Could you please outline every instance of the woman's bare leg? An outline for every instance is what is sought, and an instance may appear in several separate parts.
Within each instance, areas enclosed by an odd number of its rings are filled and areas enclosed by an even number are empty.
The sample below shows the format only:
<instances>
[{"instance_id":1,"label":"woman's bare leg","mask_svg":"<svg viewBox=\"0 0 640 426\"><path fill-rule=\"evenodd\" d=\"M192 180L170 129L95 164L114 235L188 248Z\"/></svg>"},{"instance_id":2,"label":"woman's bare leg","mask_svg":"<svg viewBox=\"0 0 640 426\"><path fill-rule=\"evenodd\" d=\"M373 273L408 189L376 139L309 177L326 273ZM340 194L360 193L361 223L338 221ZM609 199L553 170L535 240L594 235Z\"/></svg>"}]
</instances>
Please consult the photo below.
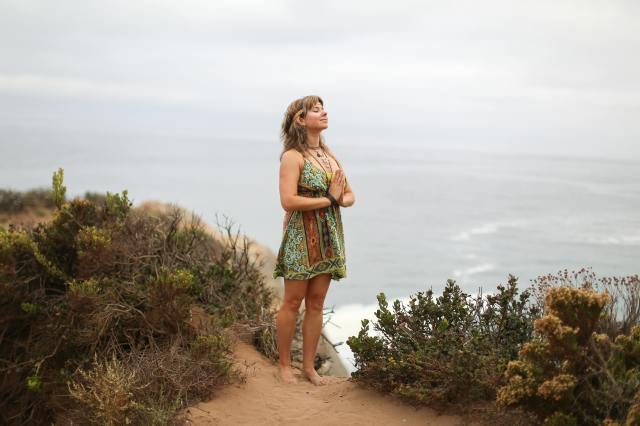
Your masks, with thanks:
<instances>
[{"instance_id":1,"label":"woman's bare leg","mask_svg":"<svg viewBox=\"0 0 640 426\"><path fill-rule=\"evenodd\" d=\"M320 274L310 279L306 290L305 301L305 309L303 327L303 370L306 378L316 385L323 385L325 382L317 372L314 367L314 361L321 332L323 323L323 316L324 300L330 284L331 278L331 274Z\"/></svg>"},{"instance_id":2,"label":"woman's bare leg","mask_svg":"<svg viewBox=\"0 0 640 426\"><path fill-rule=\"evenodd\" d=\"M299 312L299 308L307 290L308 280L294 280L284 279L284 297L276 318L276 324L279 354L279 371L281 379L287 383L297 383L291 367L291 345L295 330L296 320Z\"/></svg>"}]
</instances>

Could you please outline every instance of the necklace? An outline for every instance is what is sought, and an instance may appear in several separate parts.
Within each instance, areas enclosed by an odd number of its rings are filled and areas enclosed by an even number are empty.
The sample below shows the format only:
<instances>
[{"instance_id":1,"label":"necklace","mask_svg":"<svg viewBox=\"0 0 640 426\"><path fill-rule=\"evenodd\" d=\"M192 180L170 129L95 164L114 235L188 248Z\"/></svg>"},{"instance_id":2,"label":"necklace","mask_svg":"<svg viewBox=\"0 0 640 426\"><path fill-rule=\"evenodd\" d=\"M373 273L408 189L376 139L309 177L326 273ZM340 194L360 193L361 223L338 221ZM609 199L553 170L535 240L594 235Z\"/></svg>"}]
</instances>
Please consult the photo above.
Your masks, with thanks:
<instances>
[{"instance_id":1,"label":"necklace","mask_svg":"<svg viewBox=\"0 0 640 426\"><path fill-rule=\"evenodd\" d=\"M333 169L330 161L327 155L321 147L312 147L311 149L315 150L317 154L317 156L321 161L321 162L316 159L316 162L320 165L327 175L332 176L333 172ZM330 172L327 172L326 168L329 168ZM322 153L324 155L321 155L321 151Z\"/></svg>"},{"instance_id":2,"label":"necklace","mask_svg":"<svg viewBox=\"0 0 640 426\"><path fill-rule=\"evenodd\" d=\"M320 152L321 149L323 149L319 146L317 147L309 147L309 148L314 150L315 151L316 151L318 157L321 157Z\"/></svg>"}]
</instances>

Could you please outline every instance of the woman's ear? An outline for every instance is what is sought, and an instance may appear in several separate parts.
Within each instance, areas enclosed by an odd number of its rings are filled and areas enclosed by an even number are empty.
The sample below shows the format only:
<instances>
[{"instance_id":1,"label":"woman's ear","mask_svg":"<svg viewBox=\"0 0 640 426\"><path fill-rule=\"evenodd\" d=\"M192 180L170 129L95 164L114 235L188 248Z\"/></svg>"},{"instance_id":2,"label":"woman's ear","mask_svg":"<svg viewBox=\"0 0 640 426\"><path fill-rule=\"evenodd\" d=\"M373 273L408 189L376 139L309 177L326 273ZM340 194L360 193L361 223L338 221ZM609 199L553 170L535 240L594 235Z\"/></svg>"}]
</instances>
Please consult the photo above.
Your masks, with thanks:
<instances>
[{"instance_id":1,"label":"woman's ear","mask_svg":"<svg viewBox=\"0 0 640 426\"><path fill-rule=\"evenodd\" d=\"M304 127L304 120L301 116L300 114L299 114L294 117L294 118L296 122L299 126Z\"/></svg>"}]
</instances>

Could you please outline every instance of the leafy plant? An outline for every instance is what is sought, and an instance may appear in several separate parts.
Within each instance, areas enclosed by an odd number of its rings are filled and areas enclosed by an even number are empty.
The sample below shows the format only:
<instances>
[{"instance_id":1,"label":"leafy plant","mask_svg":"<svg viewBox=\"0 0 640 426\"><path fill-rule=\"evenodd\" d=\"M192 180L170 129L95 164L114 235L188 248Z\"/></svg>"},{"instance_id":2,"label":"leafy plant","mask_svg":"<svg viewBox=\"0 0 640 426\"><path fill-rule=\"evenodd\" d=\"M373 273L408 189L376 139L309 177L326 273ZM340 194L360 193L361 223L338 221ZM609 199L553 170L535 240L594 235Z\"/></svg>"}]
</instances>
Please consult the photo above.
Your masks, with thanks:
<instances>
[{"instance_id":1,"label":"leafy plant","mask_svg":"<svg viewBox=\"0 0 640 426\"><path fill-rule=\"evenodd\" d=\"M272 322L271 293L255 263L248 256L249 244L239 246L223 238L214 239L195 214L188 218L178 206L155 212L134 209L126 191L101 197L65 200L66 188L63 183L63 168L53 175L52 199L56 202L52 220L29 228L12 226L0 230L0 375L0 424L48 423L81 424L167 424L179 409L211 394L221 385L244 377L234 366L230 347L239 330L246 329L259 333ZM204 312L196 324L193 311Z\"/></svg>"},{"instance_id":2,"label":"leafy plant","mask_svg":"<svg viewBox=\"0 0 640 426\"><path fill-rule=\"evenodd\" d=\"M383 292L378 295L379 308L375 313L377 321L373 326L378 335L369 336L370 320L364 319L358 336L351 336L347 342L354 354L357 370L351 375L359 381L417 403L449 403L463 400L492 399L507 362L513 358L521 345L531 337L531 322L538 312L536 308L529 306L529 291L518 294L516 277L510 275L507 285L500 285L496 294L483 297L481 293L474 297L463 292L454 280L448 280L441 296L435 297L432 289L411 295L407 307L396 299L391 310Z\"/></svg>"}]
</instances>

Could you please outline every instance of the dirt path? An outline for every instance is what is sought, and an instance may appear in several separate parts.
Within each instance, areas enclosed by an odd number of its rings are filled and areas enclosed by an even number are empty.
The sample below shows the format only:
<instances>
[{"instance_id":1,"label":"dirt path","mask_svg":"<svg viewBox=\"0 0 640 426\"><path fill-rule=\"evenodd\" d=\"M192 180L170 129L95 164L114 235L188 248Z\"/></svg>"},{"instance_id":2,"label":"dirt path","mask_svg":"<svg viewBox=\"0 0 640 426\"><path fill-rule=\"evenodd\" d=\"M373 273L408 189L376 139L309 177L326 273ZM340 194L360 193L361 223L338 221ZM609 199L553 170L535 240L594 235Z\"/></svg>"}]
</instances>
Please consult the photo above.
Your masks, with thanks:
<instances>
[{"instance_id":1,"label":"dirt path","mask_svg":"<svg viewBox=\"0 0 640 426\"><path fill-rule=\"evenodd\" d=\"M213 400L200 403L188 409L188 424L199 425L293 425L304 424L309 426L320 425L368 425L434 425L443 426L464 424L460 417L447 415L440 416L433 410L426 408L416 409L391 396L360 388L348 378L329 377L330 383L323 386L315 386L298 375L298 383L289 386L277 380L277 367L250 345L239 341L234 350L238 364L247 366L247 383L230 385L220 390Z\"/></svg>"}]
</instances>

